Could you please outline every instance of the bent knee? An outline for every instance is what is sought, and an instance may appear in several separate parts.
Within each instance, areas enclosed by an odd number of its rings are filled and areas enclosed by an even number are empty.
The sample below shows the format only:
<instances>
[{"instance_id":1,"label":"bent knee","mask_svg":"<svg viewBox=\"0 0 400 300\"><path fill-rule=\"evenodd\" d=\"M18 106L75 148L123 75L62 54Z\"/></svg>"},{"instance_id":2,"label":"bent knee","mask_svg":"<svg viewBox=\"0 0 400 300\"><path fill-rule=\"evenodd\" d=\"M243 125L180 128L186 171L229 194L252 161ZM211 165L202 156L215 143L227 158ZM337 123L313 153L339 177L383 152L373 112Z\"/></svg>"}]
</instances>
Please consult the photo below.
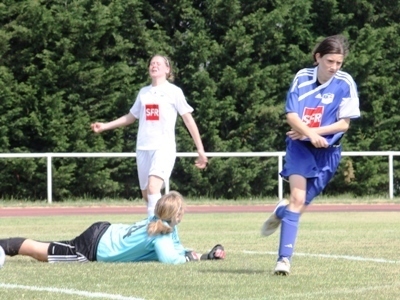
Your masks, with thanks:
<instances>
[{"instance_id":1,"label":"bent knee","mask_svg":"<svg viewBox=\"0 0 400 300\"><path fill-rule=\"evenodd\" d=\"M290 202L289 206L290 210L299 212L305 209L305 200L307 200L303 197L300 197L292 195L290 198Z\"/></svg>"}]
</instances>

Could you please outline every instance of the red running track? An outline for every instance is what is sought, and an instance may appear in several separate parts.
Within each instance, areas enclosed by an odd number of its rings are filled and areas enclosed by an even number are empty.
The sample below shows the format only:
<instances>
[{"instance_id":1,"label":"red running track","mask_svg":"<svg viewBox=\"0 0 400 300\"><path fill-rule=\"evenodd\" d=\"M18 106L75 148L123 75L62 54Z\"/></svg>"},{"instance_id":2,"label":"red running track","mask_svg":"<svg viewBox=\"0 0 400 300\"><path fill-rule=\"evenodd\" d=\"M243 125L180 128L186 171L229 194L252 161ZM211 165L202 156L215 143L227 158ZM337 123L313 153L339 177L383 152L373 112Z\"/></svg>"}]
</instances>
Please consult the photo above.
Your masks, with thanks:
<instances>
[{"instance_id":1,"label":"red running track","mask_svg":"<svg viewBox=\"0 0 400 300\"><path fill-rule=\"evenodd\" d=\"M26 207L22 208L8 207L0 208L0 217L33 216L77 215L113 214L146 214L146 210L144 206L121 207L109 206L103 206L99 207ZM307 211L312 212L389 212L391 211L400 212L400 204L321 204L314 204L309 207ZM275 206L273 205L216 205L214 206L210 205L192 206L190 205L186 207L186 213L238 213L243 212L247 213L252 212L263 212L268 213L272 212Z\"/></svg>"}]
</instances>

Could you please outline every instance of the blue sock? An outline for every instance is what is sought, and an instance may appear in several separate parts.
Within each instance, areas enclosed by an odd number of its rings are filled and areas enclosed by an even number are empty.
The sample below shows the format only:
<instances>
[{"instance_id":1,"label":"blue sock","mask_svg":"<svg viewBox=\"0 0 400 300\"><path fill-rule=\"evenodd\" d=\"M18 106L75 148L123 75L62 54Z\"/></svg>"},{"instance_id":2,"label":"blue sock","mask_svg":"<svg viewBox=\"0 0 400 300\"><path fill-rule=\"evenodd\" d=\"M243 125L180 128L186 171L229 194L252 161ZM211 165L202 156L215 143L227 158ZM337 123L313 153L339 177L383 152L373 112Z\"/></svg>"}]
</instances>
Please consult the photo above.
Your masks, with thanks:
<instances>
[{"instance_id":1,"label":"blue sock","mask_svg":"<svg viewBox=\"0 0 400 300\"><path fill-rule=\"evenodd\" d=\"M284 214L281 225L280 239L279 250L279 256L278 261L284 257L286 257L290 259L293 254L295 242L297 237L298 228L300 216L300 213L290 211L286 209L284 212Z\"/></svg>"},{"instance_id":2,"label":"blue sock","mask_svg":"<svg viewBox=\"0 0 400 300\"><path fill-rule=\"evenodd\" d=\"M275 215L280 219L283 219L285 210L286 210L287 206L281 206L275 211Z\"/></svg>"}]
</instances>

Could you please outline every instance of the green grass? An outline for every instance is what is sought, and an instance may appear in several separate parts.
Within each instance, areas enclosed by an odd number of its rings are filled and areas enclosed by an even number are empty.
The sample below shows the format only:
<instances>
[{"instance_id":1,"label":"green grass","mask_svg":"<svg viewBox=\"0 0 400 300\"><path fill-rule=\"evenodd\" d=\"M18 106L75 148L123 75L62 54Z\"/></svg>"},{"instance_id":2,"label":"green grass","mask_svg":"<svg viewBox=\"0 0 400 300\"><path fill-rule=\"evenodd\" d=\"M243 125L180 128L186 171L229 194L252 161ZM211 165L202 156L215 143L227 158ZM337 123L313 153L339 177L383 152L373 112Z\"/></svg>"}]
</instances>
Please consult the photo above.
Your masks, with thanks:
<instances>
[{"instance_id":1,"label":"green grass","mask_svg":"<svg viewBox=\"0 0 400 300\"><path fill-rule=\"evenodd\" d=\"M66 199L62 201L55 201L52 203L48 203L47 200L39 200L35 201L31 200L5 199L0 199L0 207L56 207L73 206L77 207L90 206L142 206L145 202L141 199L134 199L130 200L124 199L111 199L107 198L103 199L79 198L75 199ZM341 194L343 195L333 197L331 196L318 196L312 203L319 204L385 204L389 203L394 204L400 204L400 198L398 197L391 199L383 195L379 195L360 197L355 197L349 194ZM278 201L278 197L253 197L233 200L229 199L192 198L186 198L185 201L188 205L257 205L274 204Z\"/></svg>"},{"instance_id":2,"label":"green grass","mask_svg":"<svg viewBox=\"0 0 400 300\"><path fill-rule=\"evenodd\" d=\"M273 276L279 233L266 238L259 235L260 226L268 214L256 213L205 214L186 214L179 230L182 243L186 246L202 251L207 250L217 243L223 244L228 252L225 261L207 261L174 266L157 263L124 263L50 264L37 262L27 257L7 257L5 266L0 270L0 299L93 299L97 293L103 293L104 299L312 299L400 299L400 212L350 212L346 213L305 213L302 218L290 277ZM0 238L12 236L23 236L43 240L59 240L73 238L93 222L100 220L129 223L144 217L144 215L102 215L98 216L61 216L10 218L0 218ZM66 294L70 291L83 292L87 294ZM30 290L34 287L40 290Z\"/></svg>"}]
</instances>

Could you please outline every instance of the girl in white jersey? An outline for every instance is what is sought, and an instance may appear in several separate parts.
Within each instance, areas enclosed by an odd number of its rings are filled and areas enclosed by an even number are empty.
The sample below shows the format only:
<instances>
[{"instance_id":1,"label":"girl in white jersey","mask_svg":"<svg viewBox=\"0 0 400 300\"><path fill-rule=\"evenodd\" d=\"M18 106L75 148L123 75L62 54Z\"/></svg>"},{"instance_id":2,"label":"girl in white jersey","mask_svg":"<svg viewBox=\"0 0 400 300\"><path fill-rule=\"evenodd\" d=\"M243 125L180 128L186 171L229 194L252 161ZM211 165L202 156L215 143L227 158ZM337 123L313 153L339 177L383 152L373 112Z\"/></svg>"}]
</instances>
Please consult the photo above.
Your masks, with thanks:
<instances>
[{"instance_id":1,"label":"girl in white jersey","mask_svg":"<svg viewBox=\"0 0 400 300\"><path fill-rule=\"evenodd\" d=\"M155 216L146 219L132 224L111 224L107 222L98 222L93 224L78 236L71 240L54 242L42 242L19 237L4 239L0 239L0 251L4 249L5 254L10 256L21 255L29 256L38 260L51 263L64 262L83 262L92 261L115 262L131 262L154 261L170 264L181 264L189 261L193 261L225 258L225 252L223 246L219 244L213 247L211 251L202 255L194 251L185 249L180 242L176 225L180 223L184 213L182 196L177 191L171 191L162 197L158 202L155 209Z\"/></svg>"},{"instance_id":2,"label":"girl in white jersey","mask_svg":"<svg viewBox=\"0 0 400 300\"><path fill-rule=\"evenodd\" d=\"M277 264L273 272L278 275L288 275L295 244L300 216L315 197L321 193L333 176L337 169L341 158L341 149L340 140L349 127L351 119L360 117L358 93L356 85L352 77L347 72L339 71L348 52L346 39L341 34L325 38L313 51L313 56L316 67L303 69L297 73L288 92L286 102L286 118L291 129L287 132L285 164L280 175L290 182L290 195L289 200L283 199L277 205L273 213L264 223L262 229L262 234L267 236L275 232L282 222Z\"/></svg>"},{"instance_id":3,"label":"girl in white jersey","mask_svg":"<svg viewBox=\"0 0 400 300\"><path fill-rule=\"evenodd\" d=\"M135 102L129 113L109 123L96 122L91 125L92 130L97 133L132 124L138 119L139 123L136 150L139 182L143 198L147 202L148 216L153 215L156 203L161 197L161 190L165 181L170 177L176 158L175 125L178 113L181 116L194 141L199 156L195 163L196 167L202 169L207 166L207 160L198 128L192 116L193 108L189 106L181 89L168 81L173 81L172 68L170 61L166 56L156 55L151 58L149 65L149 73L152 80L151 85L144 87L140 90Z\"/></svg>"}]
</instances>

